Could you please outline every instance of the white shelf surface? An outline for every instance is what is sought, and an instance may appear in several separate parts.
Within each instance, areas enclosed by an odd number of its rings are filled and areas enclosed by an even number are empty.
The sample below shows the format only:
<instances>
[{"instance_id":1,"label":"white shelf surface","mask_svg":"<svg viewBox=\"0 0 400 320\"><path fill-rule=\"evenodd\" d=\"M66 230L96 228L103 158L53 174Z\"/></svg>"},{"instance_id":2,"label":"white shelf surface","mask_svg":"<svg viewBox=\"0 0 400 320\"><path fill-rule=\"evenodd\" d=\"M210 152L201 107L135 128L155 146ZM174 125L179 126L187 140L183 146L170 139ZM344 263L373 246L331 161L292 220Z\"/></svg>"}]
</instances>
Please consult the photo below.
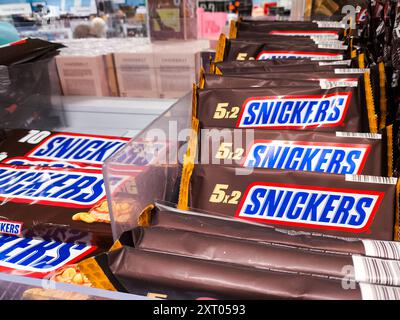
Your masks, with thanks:
<instances>
[{"instance_id":1,"label":"white shelf surface","mask_svg":"<svg viewBox=\"0 0 400 320\"><path fill-rule=\"evenodd\" d=\"M173 99L147 99L133 98L99 97L66 96L63 99L63 109L65 116L66 125L56 129L62 131L71 131L85 133L99 134L120 136L128 134L132 137L146 127L152 121L177 101Z\"/></svg>"}]
</instances>

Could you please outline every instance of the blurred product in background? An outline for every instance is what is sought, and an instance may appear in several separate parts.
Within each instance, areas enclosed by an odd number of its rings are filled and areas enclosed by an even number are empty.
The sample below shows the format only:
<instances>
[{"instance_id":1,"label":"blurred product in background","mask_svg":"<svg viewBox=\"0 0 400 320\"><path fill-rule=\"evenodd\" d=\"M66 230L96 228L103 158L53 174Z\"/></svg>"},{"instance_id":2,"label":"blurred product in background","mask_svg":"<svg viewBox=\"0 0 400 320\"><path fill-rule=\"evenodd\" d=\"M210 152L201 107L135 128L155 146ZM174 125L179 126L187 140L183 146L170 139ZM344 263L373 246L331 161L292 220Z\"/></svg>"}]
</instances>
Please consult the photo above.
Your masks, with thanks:
<instances>
[{"instance_id":1,"label":"blurred product in background","mask_svg":"<svg viewBox=\"0 0 400 320\"><path fill-rule=\"evenodd\" d=\"M64 95L105 96L137 97L144 98L177 98L189 91L200 70L200 52L208 49L210 42L203 40L159 42L150 43L142 38L132 38L122 42L117 39L83 39L64 42L67 46L56 59L59 76Z\"/></svg>"},{"instance_id":2,"label":"blurred product in background","mask_svg":"<svg viewBox=\"0 0 400 320\"><path fill-rule=\"evenodd\" d=\"M350 6L355 8L358 14L361 8L367 8L369 1L367 0L306 0L306 7L304 16L307 18L308 16L311 20L313 19L330 20L337 20L343 17L344 13L345 15L349 9L345 8L346 6ZM341 11L345 10L345 12Z\"/></svg>"},{"instance_id":3,"label":"blurred product in background","mask_svg":"<svg viewBox=\"0 0 400 320\"><path fill-rule=\"evenodd\" d=\"M0 21L0 45L3 45L8 44L8 43L17 41L19 38L19 36L17 31L14 26L9 23Z\"/></svg>"},{"instance_id":4,"label":"blurred product in background","mask_svg":"<svg viewBox=\"0 0 400 320\"><path fill-rule=\"evenodd\" d=\"M399 204L400 148L399 144L400 74L399 3L389 0L43 0L0 0L0 276L20 276L85 287L85 293L77 287L72 296L35 287L15 293L21 299L89 299L95 288L119 294L138 294L134 298L189 299L199 298L378 299L400 299L400 237ZM354 271L349 279L355 287L348 291L342 284L348 266ZM10 288L0 281L0 298L12 296Z\"/></svg>"},{"instance_id":5,"label":"blurred product in background","mask_svg":"<svg viewBox=\"0 0 400 320\"><path fill-rule=\"evenodd\" d=\"M196 6L197 5L195 0L149 0L148 3L150 35L153 39L162 40L174 38L181 39L195 39L197 35Z\"/></svg>"}]
</instances>

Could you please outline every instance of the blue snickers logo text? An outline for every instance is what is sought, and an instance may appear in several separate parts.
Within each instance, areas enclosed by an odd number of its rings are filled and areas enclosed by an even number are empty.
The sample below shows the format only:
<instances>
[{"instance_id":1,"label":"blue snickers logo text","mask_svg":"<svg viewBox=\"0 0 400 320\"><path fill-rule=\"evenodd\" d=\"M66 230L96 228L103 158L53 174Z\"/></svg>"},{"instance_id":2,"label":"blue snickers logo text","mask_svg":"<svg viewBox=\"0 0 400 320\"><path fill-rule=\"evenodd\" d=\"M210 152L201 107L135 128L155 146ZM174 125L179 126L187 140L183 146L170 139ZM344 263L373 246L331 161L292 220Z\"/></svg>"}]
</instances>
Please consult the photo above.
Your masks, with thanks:
<instances>
[{"instance_id":1,"label":"blue snickers logo text","mask_svg":"<svg viewBox=\"0 0 400 320\"><path fill-rule=\"evenodd\" d=\"M18 222L11 221L5 220L0 220L0 234L5 234L14 235L18 236L21 235L22 229L22 223Z\"/></svg>"},{"instance_id":2,"label":"blue snickers logo text","mask_svg":"<svg viewBox=\"0 0 400 320\"><path fill-rule=\"evenodd\" d=\"M33 239L29 238L20 238L13 236L0 235L0 267L32 272L50 272L58 269L66 264L84 256L93 251L95 247L82 244L66 243Z\"/></svg>"},{"instance_id":3,"label":"blue snickers logo text","mask_svg":"<svg viewBox=\"0 0 400 320\"><path fill-rule=\"evenodd\" d=\"M28 157L52 160L60 160L102 165L101 164L109 157L116 152L126 144L127 140L116 138L112 138L84 136L69 134L55 134L45 140L38 146L28 154L25 156Z\"/></svg>"},{"instance_id":4,"label":"blue snickers logo text","mask_svg":"<svg viewBox=\"0 0 400 320\"><path fill-rule=\"evenodd\" d=\"M324 173L349 174L360 174L365 163L370 148L369 145L360 145L342 144L336 145L328 143L314 143L274 140L276 141L255 141L248 151L243 163L243 167L249 167L292 170L321 172Z\"/></svg>"},{"instance_id":5,"label":"blue snickers logo text","mask_svg":"<svg viewBox=\"0 0 400 320\"><path fill-rule=\"evenodd\" d=\"M105 196L105 190L102 172L98 170L59 169L41 168L40 170L33 168L21 168L5 167L0 166L0 198L12 202L25 202L39 204L48 204L61 206L78 207L91 207Z\"/></svg>"},{"instance_id":6,"label":"blue snickers logo text","mask_svg":"<svg viewBox=\"0 0 400 320\"><path fill-rule=\"evenodd\" d=\"M325 95L301 96L262 97L249 98L244 103L237 124L237 128L260 128L271 129L276 128L299 129L304 129L317 127L338 126L343 123L351 97L351 92L339 92Z\"/></svg>"},{"instance_id":7,"label":"blue snickers logo text","mask_svg":"<svg viewBox=\"0 0 400 320\"><path fill-rule=\"evenodd\" d=\"M273 223L287 225L317 228L333 229L357 232L362 232L366 230L371 222L376 212L383 197L383 192L374 192L354 190L346 190L327 188L296 186L291 186L269 183L252 183L248 188L236 213L236 217L266 223Z\"/></svg>"}]
</instances>

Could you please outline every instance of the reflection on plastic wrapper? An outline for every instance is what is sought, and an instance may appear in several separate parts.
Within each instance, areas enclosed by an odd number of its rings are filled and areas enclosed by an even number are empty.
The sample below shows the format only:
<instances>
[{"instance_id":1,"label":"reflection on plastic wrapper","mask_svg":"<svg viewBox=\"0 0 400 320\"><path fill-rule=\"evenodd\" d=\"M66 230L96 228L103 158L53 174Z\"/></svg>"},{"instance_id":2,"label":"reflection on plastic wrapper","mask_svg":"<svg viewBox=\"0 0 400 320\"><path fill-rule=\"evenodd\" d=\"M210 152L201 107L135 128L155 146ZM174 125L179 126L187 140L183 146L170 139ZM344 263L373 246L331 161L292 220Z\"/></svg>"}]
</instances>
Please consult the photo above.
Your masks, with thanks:
<instances>
[{"instance_id":1,"label":"reflection on plastic wrapper","mask_svg":"<svg viewBox=\"0 0 400 320\"><path fill-rule=\"evenodd\" d=\"M179 177L183 156L186 151L185 146L190 135L191 95L187 94L133 139L122 149L107 160L103 170L104 174L108 200L110 204L111 212L110 214L114 240L118 238L121 233L136 226L141 211L148 205L157 200L176 203L179 189Z\"/></svg>"},{"instance_id":2,"label":"reflection on plastic wrapper","mask_svg":"<svg viewBox=\"0 0 400 320\"><path fill-rule=\"evenodd\" d=\"M65 122L63 115L62 108L61 92L54 60L53 58L44 60L7 67L0 65L0 126L4 128L51 129L64 124Z\"/></svg>"}]
</instances>

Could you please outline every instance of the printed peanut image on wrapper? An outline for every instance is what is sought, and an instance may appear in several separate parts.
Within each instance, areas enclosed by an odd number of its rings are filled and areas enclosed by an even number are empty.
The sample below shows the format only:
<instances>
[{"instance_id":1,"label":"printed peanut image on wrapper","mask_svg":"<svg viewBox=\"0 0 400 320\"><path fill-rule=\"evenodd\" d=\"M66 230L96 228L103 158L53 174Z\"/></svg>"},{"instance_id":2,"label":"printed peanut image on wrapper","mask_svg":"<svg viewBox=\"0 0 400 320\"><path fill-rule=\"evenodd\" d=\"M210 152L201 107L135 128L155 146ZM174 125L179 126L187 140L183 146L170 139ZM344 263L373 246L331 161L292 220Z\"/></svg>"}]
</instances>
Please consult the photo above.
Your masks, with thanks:
<instances>
[{"instance_id":1,"label":"printed peanut image on wrapper","mask_svg":"<svg viewBox=\"0 0 400 320\"><path fill-rule=\"evenodd\" d=\"M345 51L349 49L348 45L349 41L342 41L334 39L318 39L306 37L296 36L289 38L285 36L278 36L276 35L272 37L266 37L261 34L257 33L247 32L247 38L230 38L227 44L230 45L232 49L241 43L263 44L263 50L284 49L291 50L299 50L311 48L316 49L323 49ZM282 46L286 43L286 47ZM251 56L249 59L251 60Z\"/></svg>"},{"instance_id":2,"label":"printed peanut image on wrapper","mask_svg":"<svg viewBox=\"0 0 400 320\"><path fill-rule=\"evenodd\" d=\"M265 130L229 129L212 128L203 130L199 139L199 163L205 163L223 165L231 165L236 167L253 168L278 169L340 174L359 174L381 176L392 176L393 160L393 152L389 152L389 148L393 142L387 143L387 135L366 133L328 132L301 131L297 132L289 130Z\"/></svg>"},{"instance_id":3,"label":"printed peanut image on wrapper","mask_svg":"<svg viewBox=\"0 0 400 320\"><path fill-rule=\"evenodd\" d=\"M194 166L193 170L189 171L190 183L181 185L178 208L187 209L188 207L222 216L227 216L259 223L277 225L290 229L314 232L337 236L374 239L379 240L391 240L398 239L398 195L397 178L391 178L370 176L342 175L314 172L279 170L235 168L235 167L202 164Z\"/></svg>"}]
</instances>

